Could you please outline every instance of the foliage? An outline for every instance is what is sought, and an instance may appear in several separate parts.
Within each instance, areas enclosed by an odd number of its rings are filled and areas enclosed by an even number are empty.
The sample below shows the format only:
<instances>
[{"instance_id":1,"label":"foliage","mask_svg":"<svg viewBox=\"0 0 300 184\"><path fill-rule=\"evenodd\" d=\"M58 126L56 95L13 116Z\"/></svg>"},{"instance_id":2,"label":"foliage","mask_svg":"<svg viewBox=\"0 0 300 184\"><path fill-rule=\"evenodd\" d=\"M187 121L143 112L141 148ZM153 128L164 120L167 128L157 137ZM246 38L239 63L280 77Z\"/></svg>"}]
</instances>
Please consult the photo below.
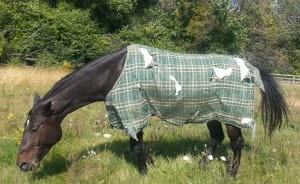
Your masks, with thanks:
<instances>
[{"instance_id":1,"label":"foliage","mask_svg":"<svg viewBox=\"0 0 300 184\"><path fill-rule=\"evenodd\" d=\"M130 19L134 12L137 5L137 0L105 0L97 1L99 0L77 1L76 0L71 2L77 7L90 9L90 11L92 19L97 21L102 29L103 29L110 32L114 32L119 29L123 26L130 22Z\"/></svg>"},{"instance_id":2,"label":"foliage","mask_svg":"<svg viewBox=\"0 0 300 184\"><path fill-rule=\"evenodd\" d=\"M0 25L7 25L1 29L4 33L4 37L7 43L4 47L4 53L3 53L8 60L18 57L27 64L48 65L58 65L61 61L66 60L70 61L74 66L78 66L107 51L105 48L108 44L104 36L100 35L95 23L89 20L89 15L88 11L84 11L73 9L66 4L60 4L58 8L54 9L42 3L38 4L34 2L30 2L26 3L12 3L4 4L4 12L8 13L2 16L3 20ZM2 22L7 20L9 16L9 23Z\"/></svg>"},{"instance_id":3,"label":"foliage","mask_svg":"<svg viewBox=\"0 0 300 184\"><path fill-rule=\"evenodd\" d=\"M204 51L209 52L215 52L225 54L233 54L237 55L241 54L244 50L246 46L247 36L247 29L243 23L244 22L243 17L236 11L229 6L230 0L215 0L211 5L212 13L213 17L212 24L213 25L206 35L202 42L204 42L207 46Z\"/></svg>"},{"instance_id":4,"label":"foliage","mask_svg":"<svg viewBox=\"0 0 300 184\"><path fill-rule=\"evenodd\" d=\"M126 40L130 43L137 43L155 46L158 47L175 51L183 51L186 44L184 41L180 41L180 39L177 34L176 29L178 29L176 24L173 20L168 14L168 13L156 11L154 7L143 12L147 15L142 18L136 18L133 24L127 26L120 30L119 35L122 39ZM179 42L183 43L180 45L177 43ZM182 36L181 39L185 39Z\"/></svg>"},{"instance_id":5,"label":"foliage","mask_svg":"<svg viewBox=\"0 0 300 184\"><path fill-rule=\"evenodd\" d=\"M62 65L64 61L70 62L72 66L79 66L97 56L116 49L125 44L132 43L141 43L175 51L195 53L208 53L212 52L226 54L241 55L257 66L265 68L274 72L289 73L300 73L299 55L300 35L300 5L298 0L278 1L268 0L264 1L228 0L216 0L212 1L202 0L90 0L83 1L79 0L15 0L11 1L3 0L0 3L0 63L35 65Z\"/></svg>"},{"instance_id":6,"label":"foliage","mask_svg":"<svg viewBox=\"0 0 300 184\"><path fill-rule=\"evenodd\" d=\"M297 0L290 0L285 3L281 2L279 7L278 8L277 13L281 15L284 24L278 37L278 44L277 46L282 48L283 52L288 58L289 62L293 69L292 73L296 74L300 74L300 2Z\"/></svg>"},{"instance_id":7,"label":"foliage","mask_svg":"<svg viewBox=\"0 0 300 184\"><path fill-rule=\"evenodd\" d=\"M3 53L3 51L5 44L5 40L3 34L0 34L0 59Z\"/></svg>"},{"instance_id":8,"label":"foliage","mask_svg":"<svg viewBox=\"0 0 300 184\"><path fill-rule=\"evenodd\" d=\"M297 69L293 63L299 63L299 59L297 62L292 56L296 49L295 48L297 44L294 40L298 35L297 29L291 28L300 24L297 22L289 23L290 8L286 5L299 7L300 3L295 1L291 4L287 1L279 1L277 5L272 2L274 1L258 1L254 4L250 2L245 1L241 10L242 13L246 19L248 30L248 45L245 52L248 59L258 67L267 69L274 72L288 73L295 72ZM296 16L300 14L300 8L298 11L294 11L292 15Z\"/></svg>"}]
</instances>

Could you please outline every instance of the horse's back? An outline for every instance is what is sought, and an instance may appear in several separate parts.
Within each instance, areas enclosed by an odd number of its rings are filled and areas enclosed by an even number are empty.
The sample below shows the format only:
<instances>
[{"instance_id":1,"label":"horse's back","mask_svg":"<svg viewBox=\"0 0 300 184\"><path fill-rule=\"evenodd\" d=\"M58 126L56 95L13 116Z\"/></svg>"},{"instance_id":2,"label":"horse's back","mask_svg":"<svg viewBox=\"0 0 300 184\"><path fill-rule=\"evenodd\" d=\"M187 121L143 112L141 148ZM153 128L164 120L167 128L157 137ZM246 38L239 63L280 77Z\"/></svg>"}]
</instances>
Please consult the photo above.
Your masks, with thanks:
<instances>
[{"instance_id":1,"label":"horse's back","mask_svg":"<svg viewBox=\"0 0 300 184\"><path fill-rule=\"evenodd\" d=\"M251 126L252 121L247 124L240 124L244 118L253 119L253 111L254 87L252 66L247 62L243 60L245 65L249 70L242 79L242 69L238 62L242 59L229 56L211 54L207 55L195 54L183 54L141 45L131 45L127 47L127 57L124 69L116 85L110 94L107 105L116 109L114 120L122 123L122 128L135 127L134 132L146 125L148 116L154 114L167 121L174 124L182 124L188 122L207 122L214 119L235 125L241 127Z\"/></svg>"}]
</instances>

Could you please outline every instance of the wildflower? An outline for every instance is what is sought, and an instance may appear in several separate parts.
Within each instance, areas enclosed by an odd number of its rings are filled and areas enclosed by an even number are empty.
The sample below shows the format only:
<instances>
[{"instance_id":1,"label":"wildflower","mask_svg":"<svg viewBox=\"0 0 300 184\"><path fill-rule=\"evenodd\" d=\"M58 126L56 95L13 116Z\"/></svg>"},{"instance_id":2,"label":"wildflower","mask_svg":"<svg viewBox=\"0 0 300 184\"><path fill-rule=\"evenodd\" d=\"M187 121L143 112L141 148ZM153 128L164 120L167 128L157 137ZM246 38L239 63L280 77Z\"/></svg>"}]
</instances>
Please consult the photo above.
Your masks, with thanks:
<instances>
[{"instance_id":1,"label":"wildflower","mask_svg":"<svg viewBox=\"0 0 300 184\"><path fill-rule=\"evenodd\" d=\"M109 117L108 116L108 114L105 114L105 118Z\"/></svg>"},{"instance_id":2,"label":"wildflower","mask_svg":"<svg viewBox=\"0 0 300 184\"><path fill-rule=\"evenodd\" d=\"M96 153L94 150L90 150L89 152L88 150L88 156L92 156L97 154Z\"/></svg>"},{"instance_id":3,"label":"wildflower","mask_svg":"<svg viewBox=\"0 0 300 184\"><path fill-rule=\"evenodd\" d=\"M106 138L111 138L112 135L110 134L104 134L103 137Z\"/></svg>"},{"instance_id":4,"label":"wildflower","mask_svg":"<svg viewBox=\"0 0 300 184\"><path fill-rule=\"evenodd\" d=\"M9 120L11 120L14 115L14 114L10 112L7 118Z\"/></svg>"},{"instance_id":5,"label":"wildflower","mask_svg":"<svg viewBox=\"0 0 300 184\"><path fill-rule=\"evenodd\" d=\"M208 157L208 160L212 161L210 160L213 160L213 156L212 155L208 155L207 159Z\"/></svg>"},{"instance_id":6,"label":"wildflower","mask_svg":"<svg viewBox=\"0 0 300 184\"><path fill-rule=\"evenodd\" d=\"M185 156L184 155L182 159L185 161L189 161L190 159L190 157L186 155Z\"/></svg>"},{"instance_id":7,"label":"wildflower","mask_svg":"<svg viewBox=\"0 0 300 184\"><path fill-rule=\"evenodd\" d=\"M99 137L101 134L99 133L95 133L95 136Z\"/></svg>"},{"instance_id":8,"label":"wildflower","mask_svg":"<svg viewBox=\"0 0 300 184\"><path fill-rule=\"evenodd\" d=\"M220 156L220 159L225 162L227 161L226 157L222 156Z\"/></svg>"},{"instance_id":9,"label":"wildflower","mask_svg":"<svg viewBox=\"0 0 300 184\"><path fill-rule=\"evenodd\" d=\"M73 67L71 63L72 62L70 62L66 60L64 60L63 63L63 67L66 69L72 69Z\"/></svg>"}]
</instances>

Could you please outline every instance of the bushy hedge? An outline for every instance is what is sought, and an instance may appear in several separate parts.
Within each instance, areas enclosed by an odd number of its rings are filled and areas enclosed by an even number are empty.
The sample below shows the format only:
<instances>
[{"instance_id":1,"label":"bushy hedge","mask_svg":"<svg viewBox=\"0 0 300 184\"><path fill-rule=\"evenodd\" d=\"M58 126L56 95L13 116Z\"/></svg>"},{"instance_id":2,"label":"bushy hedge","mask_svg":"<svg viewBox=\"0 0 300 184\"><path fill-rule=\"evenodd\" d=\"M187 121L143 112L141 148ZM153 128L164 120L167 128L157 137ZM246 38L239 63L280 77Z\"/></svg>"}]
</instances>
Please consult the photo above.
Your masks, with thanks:
<instances>
[{"instance_id":1,"label":"bushy hedge","mask_svg":"<svg viewBox=\"0 0 300 184\"><path fill-rule=\"evenodd\" d=\"M0 44L1 58L1 62L16 63L24 63L28 65L56 65L64 61L68 61L74 66L78 66L108 51L108 48L115 47L110 45L110 37L100 34L101 32L95 22L91 21L88 10L75 9L67 4L61 2L57 8L52 8L44 3L37 3L33 1L32 2L0 3L1 13L0 25L5 25L5 27L1 27Z\"/></svg>"},{"instance_id":2,"label":"bushy hedge","mask_svg":"<svg viewBox=\"0 0 300 184\"><path fill-rule=\"evenodd\" d=\"M154 8L150 8L143 12L144 16L142 17L138 17L133 20L133 23L126 26L120 30L118 34L122 40L125 40L130 43L137 43L144 44L174 51L184 52L187 48L189 43L188 41L185 42L183 36L178 36L179 29L178 25L178 21L173 19L168 13L169 12L158 11Z\"/></svg>"},{"instance_id":3,"label":"bushy hedge","mask_svg":"<svg viewBox=\"0 0 300 184\"><path fill-rule=\"evenodd\" d=\"M300 33L299 8L300 4L298 0L284 1L278 1L277 5L271 0L253 2L243 1L221 0L208 1L203 0L84 0L3 0L0 3L0 64L11 64L44 65L48 66L65 64L69 66L79 66L96 57L130 43L139 43L176 51L195 53L216 53L238 55L244 57L257 66L263 67L274 72L289 73L300 73L299 54Z\"/></svg>"}]
</instances>

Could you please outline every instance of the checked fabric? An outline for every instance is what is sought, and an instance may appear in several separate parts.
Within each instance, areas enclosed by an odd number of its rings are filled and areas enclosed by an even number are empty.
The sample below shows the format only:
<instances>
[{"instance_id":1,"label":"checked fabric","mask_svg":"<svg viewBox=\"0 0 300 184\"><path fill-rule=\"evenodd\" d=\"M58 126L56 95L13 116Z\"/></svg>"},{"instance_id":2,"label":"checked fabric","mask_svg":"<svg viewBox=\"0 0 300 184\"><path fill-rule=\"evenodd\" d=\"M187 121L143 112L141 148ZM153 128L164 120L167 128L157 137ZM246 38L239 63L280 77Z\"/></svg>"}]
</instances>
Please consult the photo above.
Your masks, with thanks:
<instances>
[{"instance_id":1,"label":"checked fabric","mask_svg":"<svg viewBox=\"0 0 300 184\"><path fill-rule=\"evenodd\" d=\"M255 84L264 91L264 87L258 70L246 61L242 59L231 56L219 55L211 54L207 55L193 54L185 54L172 52L142 45L135 44L127 46L127 56L123 71L106 98L105 104L111 124L115 128L122 129L132 137L136 139L136 133L143 129L147 125L149 116L153 115L157 116L163 120L176 125L181 125L185 123L206 123L212 120L218 120L242 128L250 127L254 126L254 86Z\"/></svg>"}]
</instances>

